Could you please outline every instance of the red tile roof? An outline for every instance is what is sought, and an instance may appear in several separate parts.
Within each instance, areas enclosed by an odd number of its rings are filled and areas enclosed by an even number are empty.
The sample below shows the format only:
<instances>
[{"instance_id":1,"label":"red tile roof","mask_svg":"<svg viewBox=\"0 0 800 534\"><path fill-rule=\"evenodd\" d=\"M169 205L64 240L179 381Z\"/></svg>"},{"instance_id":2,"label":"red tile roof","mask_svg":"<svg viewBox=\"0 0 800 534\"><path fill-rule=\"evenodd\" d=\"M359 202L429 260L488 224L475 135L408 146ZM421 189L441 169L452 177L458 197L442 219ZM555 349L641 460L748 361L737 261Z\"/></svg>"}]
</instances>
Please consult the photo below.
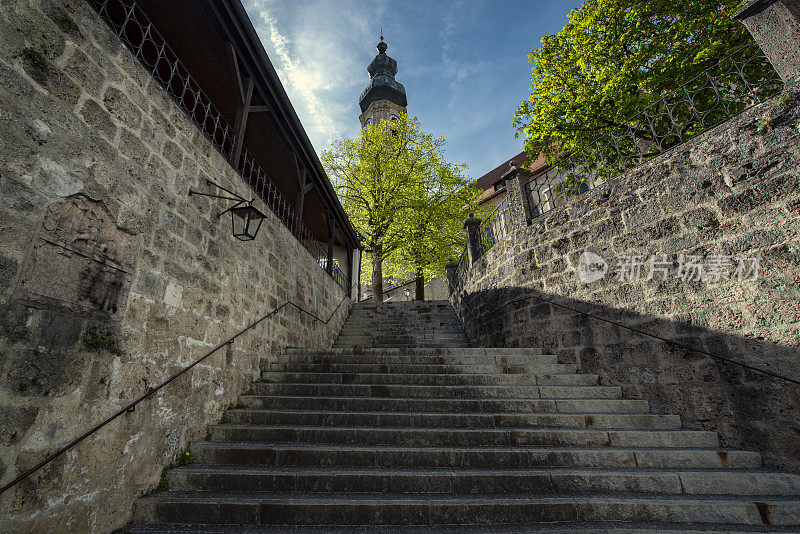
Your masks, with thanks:
<instances>
[{"instance_id":1,"label":"red tile roof","mask_svg":"<svg viewBox=\"0 0 800 534\"><path fill-rule=\"evenodd\" d=\"M547 166L544 157L541 156L531 163L525 151L519 154L510 158L492 170L480 177L476 182L477 187L484 191L493 188L494 184L500 181L502 175L509 170L509 164L513 159L518 167L525 167L530 171L535 173Z\"/></svg>"}]
</instances>

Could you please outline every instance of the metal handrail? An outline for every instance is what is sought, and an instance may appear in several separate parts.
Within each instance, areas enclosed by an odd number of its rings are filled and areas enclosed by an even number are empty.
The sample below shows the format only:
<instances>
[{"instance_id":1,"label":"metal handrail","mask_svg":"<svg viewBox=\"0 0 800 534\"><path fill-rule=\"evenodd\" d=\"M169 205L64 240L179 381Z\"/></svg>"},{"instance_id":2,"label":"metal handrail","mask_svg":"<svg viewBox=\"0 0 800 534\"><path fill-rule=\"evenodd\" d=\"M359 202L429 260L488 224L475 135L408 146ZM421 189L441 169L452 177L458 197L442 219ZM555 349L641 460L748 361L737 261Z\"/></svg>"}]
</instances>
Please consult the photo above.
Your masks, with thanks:
<instances>
[{"instance_id":1,"label":"metal handrail","mask_svg":"<svg viewBox=\"0 0 800 534\"><path fill-rule=\"evenodd\" d=\"M398 283L391 287L383 290L384 295L385 294L416 281L416 277L410 278ZM374 295L370 295L370 296L363 299L362 298L362 302L368 301L374 298Z\"/></svg>"},{"instance_id":2,"label":"metal handrail","mask_svg":"<svg viewBox=\"0 0 800 534\"><path fill-rule=\"evenodd\" d=\"M676 341L609 319L587 312L570 307L539 296L531 295L515 299L477 317L463 301L459 304L477 321L489 315L497 312L513 304L533 299L592 318L659 340L678 347L710 357L714 359L739 366L771 377L780 379L795 384L800 385L800 380L785 376L741 362L731 359Z\"/></svg>"},{"instance_id":3,"label":"metal handrail","mask_svg":"<svg viewBox=\"0 0 800 534\"><path fill-rule=\"evenodd\" d=\"M265 320L275 315L286 307L293 307L315 320L324 324L328 324L335 314L350 295L352 290L352 285L350 291L346 291L344 296L328 318L324 320L295 303L288 300L235 334L217 345L210 351L157 386L148 389L148 391L124 407L60 449L1 488L0 495L49 463L123 414L133 412L138 404L150 398L158 391L175 380L225 346L231 344L240 336Z\"/></svg>"}]
</instances>

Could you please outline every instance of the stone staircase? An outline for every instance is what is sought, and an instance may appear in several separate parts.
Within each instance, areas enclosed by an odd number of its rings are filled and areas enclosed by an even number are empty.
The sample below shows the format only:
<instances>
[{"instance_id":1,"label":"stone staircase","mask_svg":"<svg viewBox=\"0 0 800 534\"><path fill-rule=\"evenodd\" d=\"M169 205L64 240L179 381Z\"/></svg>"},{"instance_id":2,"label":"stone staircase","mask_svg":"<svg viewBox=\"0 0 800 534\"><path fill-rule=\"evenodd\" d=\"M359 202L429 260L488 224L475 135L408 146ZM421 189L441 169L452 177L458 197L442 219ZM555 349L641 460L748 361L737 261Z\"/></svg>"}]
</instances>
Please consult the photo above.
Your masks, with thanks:
<instances>
[{"instance_id":1,"label":"stone staircase","mask_svg":"<svg viewBox=\"0 0 800 534\"><path fill-rule=\"evenodd\" d=\"M457 348L470 346L453 308L448 301L408 301L385 304L363 303L355 307L334 344L334 348L370 347L393 348Z\"/></svg>"},{"instance_id":2,"label":"stone staircase","mask_svg":"<svg viewBox=\"0 0 800 534\"><path fill-rule=\"evenodd\" d=\"M621 387L597 384L599 379L536 349L469 348L448 302L359 305L354 310L332 350L291 349L273 361L263 360L263 380L253 385L255 395L242 395L238 408L226 411L227 422L213 427L211 441L193 446L200 463L169 471L170 490L138 500L127 532L627 532L800 532L800 476L763 470L759 453L721 449L715 433L682 429L679 416L651 414L646 400L622 398Z\"/></svg>"}]
</instances>

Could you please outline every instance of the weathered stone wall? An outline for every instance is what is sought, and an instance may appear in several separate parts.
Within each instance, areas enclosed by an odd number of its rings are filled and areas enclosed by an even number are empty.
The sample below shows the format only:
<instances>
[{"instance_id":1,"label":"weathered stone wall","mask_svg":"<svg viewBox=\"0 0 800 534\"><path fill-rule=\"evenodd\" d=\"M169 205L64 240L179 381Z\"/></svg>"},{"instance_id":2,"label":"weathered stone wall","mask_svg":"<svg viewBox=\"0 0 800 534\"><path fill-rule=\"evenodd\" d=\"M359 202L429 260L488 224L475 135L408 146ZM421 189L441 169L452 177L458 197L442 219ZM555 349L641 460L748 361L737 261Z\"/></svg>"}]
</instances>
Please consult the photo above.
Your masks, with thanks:
<instances>
[{"instance_id":1,"label":"weathered stone wall","mask_svg":"<svg viewBox=\"0 0 800 534\"><path fill-rule=\"evenodd\" d=\"M0 322L0 484L8 481L287 299L327 318L345 295L264 205L258 207L268 216L255 242L241 243L231 236L230 221L215 218L225 202L186 195L189 188L207 191L205 179L212 179L245 194L246 187L224 159L133 57L83 0L24 0L0 3ZM4 532L106 532L126 522L134 499L158 484L160 472L191 442L204 439L208 427L257 375L260 359L286 346L330 347L351 305L347 299L326 326L290 310L268 320L66 454L0 497L0 530Z\"/></svg>"},{"instance_id":2,"label":"weathered stone wall","mask_svg":"<svg viewBox=\"0 0 800 534\"><path fill-rule=\"evenodd\" d=\"M451 298L472 343L478 346L540 346L559 355L561 362L578 362L583 371L600 374L604 383L623 385L626 395L649 399L654 410L681 414L686 426L719 431L724 445L763 452L767 463L800 471L800 388L609 324L534 299L539 297L800 380L800 109L796 95L783 94L669 152L572 200L502 239L469 269L464 284ZM723 255L737 256L762 257L757 281L701 278L698 282L676 279L678 254ZM672 264L668 281L660 273L648 282L649 264L642 267L643 279L620 281L614 276L618 257L637 254L646 257L667 254ZM601 281L583 284L576 275L580 256L586 250L598 254L608 262L609 271Z\"/></svg>"}]
</instances>

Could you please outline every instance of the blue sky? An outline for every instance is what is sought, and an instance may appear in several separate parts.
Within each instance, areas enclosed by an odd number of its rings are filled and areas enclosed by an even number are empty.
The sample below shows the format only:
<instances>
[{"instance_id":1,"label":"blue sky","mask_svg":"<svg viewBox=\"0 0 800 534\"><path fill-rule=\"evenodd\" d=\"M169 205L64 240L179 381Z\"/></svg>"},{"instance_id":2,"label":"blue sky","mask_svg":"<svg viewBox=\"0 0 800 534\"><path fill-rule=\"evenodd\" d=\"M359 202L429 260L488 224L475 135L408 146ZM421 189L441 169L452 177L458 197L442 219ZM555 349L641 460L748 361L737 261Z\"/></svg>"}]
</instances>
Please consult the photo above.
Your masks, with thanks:
<instances>
[{"instance_id":1,"label":"blue sky","mask_svg":"<svg viewBox=\"0 0 800 534\"><path fill-rule=\"evenodd\" d=\"M582 3L578 0L478 0L413 2L404 0L242 0L317 152L327 149L333 139L358 135L358 97L369 80L366 68L375 54L381 26L389 48L387 53L398 61L398 80L406 86L409 114L419 116L424 129L448 139L447 157L453 162L470 162L469 174L475 179L522 150L522 139L515 139L511 121L516 107L529 95L530 69L526 54L538 47L542 35L556 33L565 23L568 12Z\"/></svg>"}]
</instances>

